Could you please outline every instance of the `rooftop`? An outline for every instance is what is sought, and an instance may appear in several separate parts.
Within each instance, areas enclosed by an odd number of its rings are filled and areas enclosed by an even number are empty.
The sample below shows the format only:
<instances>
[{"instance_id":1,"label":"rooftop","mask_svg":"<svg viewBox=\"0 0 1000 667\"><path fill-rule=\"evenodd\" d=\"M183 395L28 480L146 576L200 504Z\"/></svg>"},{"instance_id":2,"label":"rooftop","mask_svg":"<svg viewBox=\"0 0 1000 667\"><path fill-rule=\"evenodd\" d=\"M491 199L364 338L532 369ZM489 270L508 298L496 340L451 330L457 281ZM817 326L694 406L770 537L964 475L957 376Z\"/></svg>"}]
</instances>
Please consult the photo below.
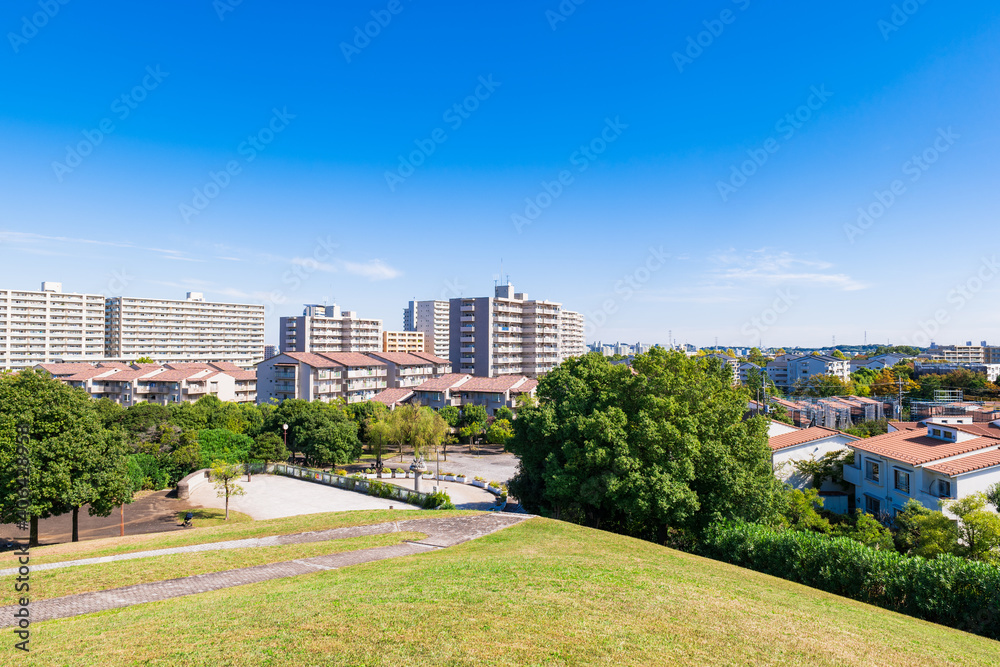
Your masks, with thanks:
<instances>
[{"instance_id":1,"label":"rooftop","mask_svg":"<svg viewBox=\"0 0 1000 667\"><path fill-rule=\"evenodd\" d=\"M855 439L854 437L836 430L823 427L811 427L804 429L798 430L778 435L769 439L769 445L772 451L776 451L815 441L837 436L844 436L850 439Z\"/></svg>"},{"instance_id":2,"label":"rooftop","mask_svg":"<svg viewBox=\"0 0 1000 667\"><path fill-rule=\"evenodd\" d=\"M928 436L924 430L904 430L852 442L851 447L864 451L880 455L912 465L921 465L942 459L1000 446L1000 439L993 437L979 437L960 442L942 440Z\"/></svg>"}]
</instances>

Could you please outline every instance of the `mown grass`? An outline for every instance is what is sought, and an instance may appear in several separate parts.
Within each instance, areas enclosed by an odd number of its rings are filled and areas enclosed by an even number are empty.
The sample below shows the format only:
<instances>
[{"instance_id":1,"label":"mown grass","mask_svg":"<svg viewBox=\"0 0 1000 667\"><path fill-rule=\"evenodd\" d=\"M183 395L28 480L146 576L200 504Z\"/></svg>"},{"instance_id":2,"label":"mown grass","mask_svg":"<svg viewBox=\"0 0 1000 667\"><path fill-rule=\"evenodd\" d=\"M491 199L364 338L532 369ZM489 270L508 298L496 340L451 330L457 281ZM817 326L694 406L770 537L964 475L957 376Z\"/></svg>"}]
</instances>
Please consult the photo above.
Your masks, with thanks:
<instances>
[{"instance_id":1,"label":"mown grass","mask_svg":"<svg viewBox=\"0 0 1000 667\"><path fill-rule=\"evenodd\" d=\"M32 625L32 662L38 665L174 665L594 665L1000 665L1000 643L896 614L768 576L631 539L550 520L535 519L483 538L439 551L224 590L86 616Z\"/></svg>"},{"instance_id":2,"label":"mown grass","mask_svg":"<svg viewBox=\"0 0 1000 667\"><path fill-rule=\"evenodd\" d=\"M194 516L192 520L192 527L197 528L202 528L223 525L248 522L253 521L252 517L246 514L230 510L228 519L226 519L226 513L224 509L202 508L194 508L187 510L183 510L176 513L177 523L179 524L183 523L187 512L191 512Z\"/></svg>"},{"instance_id":3,"label":"mown grass","mask_svg":"<svg viewBox=\"0 0 1000 667\"><path fill-rule=\"evenodd\" d=\"M69 560L108 556L141 551L239 539L306 532L414 519L482 514L476 511L412 510L358 510L360 511L320 513L241 523L224 523L211 527L86 541L45 546L31 549L30 556L34 564L62 562ZM13 552L0 553L0 570L16 565L17 555Z\"/></svg>"},{"instance_id":4,"label":"mown grass","mask_svg":"<svg viewBox=\"0 0 1000 667\"><path fill-rule=\"evenodd\" d=\"M98 564L78 566L63 569L36 571L31 574L31 599L35 601L69 595L110 589L133 585L290 560L398 544L408 540L422 540L427 534L416 532L396 532L386 534L349 538L313 543L244 548L209 552L185 553ZM7 600L0 599L0 606L17 603L18 595L12 586L5 596Z\"/></svg>"}]
</instances>

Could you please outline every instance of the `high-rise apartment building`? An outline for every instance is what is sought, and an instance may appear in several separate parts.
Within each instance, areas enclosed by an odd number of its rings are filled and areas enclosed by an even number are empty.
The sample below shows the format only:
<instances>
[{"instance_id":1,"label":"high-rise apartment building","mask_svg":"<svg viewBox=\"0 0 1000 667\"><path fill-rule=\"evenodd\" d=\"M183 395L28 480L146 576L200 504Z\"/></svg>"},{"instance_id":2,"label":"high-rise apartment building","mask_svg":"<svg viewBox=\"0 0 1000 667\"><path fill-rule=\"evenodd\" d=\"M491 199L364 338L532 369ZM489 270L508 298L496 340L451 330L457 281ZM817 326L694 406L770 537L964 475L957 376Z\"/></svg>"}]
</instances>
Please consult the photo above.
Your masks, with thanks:
<instances>
[{"instance_id":1,"label":"high-rise apartment building","mask_svg":"<svg viewBox=\"0 0 1000 667\"><path fill-rule=\"evenodd\" d=\"M360 318L354 311L343 311L336 305L327 306L307 304L301 317L280 317L279 345L282 353L296 352L317 353L378 352L382 350L382 321L378 319L370 319Z\"/></svg>"},{"instance_id":2,"label":"high-rise apartment building","mask_svg":"<svg viewBox=\"0 0 1000 667\"><path fill-rule=\"evenodd\" d=\"M410 301L408 307L403 310L403 331L418 331L423 332L428 345L427 352L446 359L450 353L450 323L449 319L450 305L448 301L440 300L426 300L424 301Z\"/></svg>"},{"instance_id":3,"label":"high-rise apartment building","mask_svg":"<svg viewBox=\"0 0 1000 667\"><path fill-rule=\"evenodd\" d=\"M97 360L103 358L105 351L105 296L98 294L63 293L61 282L43 282L40 291L26 291L0 288L0 370L22 370L39 364L68 359L76 361Z\"/></svg>"},{"instance_id":4,"label":"high-rise apartment building","mask_svg":"<svg viewBox=\"0 0 1000 667\"><path fill-rule=\"evenodd\" d=\"M174 300L128 297L113 297L105 300L106 327L104 353L107 358L132 359L149 356L158 363L181 362L229 362L249 369L264 358L264 305L207 302L201 293L189 292L185 300Z\"/></svg>"},{"instance_id":5,"label":"high-rise apartment building","mask_svg":"<svg viewBox=\"0 0 1000 667\"><path fill-rule=\"evenodd\" d=\"M588 352L585 337L585 327L584 318L581 313L567 310L560 310L559 349L561 360L584 355Z\"/></svg>"},{"instance_id":6,"label":"high-rise apartment building","mask_svg":"<svg viewBox=\"0 0 1000 667\"><path fill-rule=\"evenodd\" d=\"M527 294L514 292L510 283L496 287L494 297L461 297L450 300L450 347L449 354L454 372L490 377L521 374L535 378L549 371L565 358L584 353L582 316L571 311L563 311L560 303L529 299ZM567 348L564 354L559 344L564 336Z\"/></svg>"}]
</instances>

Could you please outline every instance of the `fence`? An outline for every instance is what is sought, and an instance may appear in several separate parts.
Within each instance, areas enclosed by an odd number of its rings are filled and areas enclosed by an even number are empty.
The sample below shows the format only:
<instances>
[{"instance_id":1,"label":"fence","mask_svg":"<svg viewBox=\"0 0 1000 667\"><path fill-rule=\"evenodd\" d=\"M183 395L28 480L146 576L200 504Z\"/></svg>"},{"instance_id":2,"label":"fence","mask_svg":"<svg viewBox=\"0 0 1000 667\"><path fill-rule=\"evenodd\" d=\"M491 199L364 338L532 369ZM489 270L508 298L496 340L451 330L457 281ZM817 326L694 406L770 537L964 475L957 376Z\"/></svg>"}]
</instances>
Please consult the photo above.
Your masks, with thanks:
<instances>
[{"instance_id":1,"label":"fence","mask_svg":"<svg viewBox=\"0 0 1000 667\"><path fill-rule=\"evenodd\" d=\"M275 464L271 472L276 474L352 491L385 498L393 498L420 507L425 507L430 501L430 494L410 490L375 479L363 479L338 475L333 473L286 464ZM371 493L371 486L372 482L379 483L378 493Z\"/></svg>"}]
</instances>

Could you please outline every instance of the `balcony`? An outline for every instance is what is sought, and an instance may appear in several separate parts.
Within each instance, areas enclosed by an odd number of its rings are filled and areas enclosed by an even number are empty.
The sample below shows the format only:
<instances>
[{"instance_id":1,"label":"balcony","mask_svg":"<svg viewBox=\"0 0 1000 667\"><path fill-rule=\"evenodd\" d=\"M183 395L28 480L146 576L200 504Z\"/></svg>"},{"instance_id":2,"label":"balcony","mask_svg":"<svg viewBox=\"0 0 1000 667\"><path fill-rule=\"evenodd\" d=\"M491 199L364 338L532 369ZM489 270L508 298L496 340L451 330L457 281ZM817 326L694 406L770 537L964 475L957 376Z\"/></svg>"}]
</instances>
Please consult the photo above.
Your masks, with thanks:
<instances>
[{"instance_id":1,"label":"balcony","mask_svg":"<svg viewBox=\"0 0 1000 667\"><path fill-rule=\"evenodd\" d=\"M474 315L462 315L460 319L461 322L475 322L475 318L476 319Z\"/></svg>"},{"instance_id":2,"label":"balcony","mask_svg":"<svg viewBox=\"0 0 1000 667\"><path fill-rule=\"evenodd\" d=\"M460 341L460 342L465 343L474 343L475 341L475 336L461 336Z\"/></svg>"},{"instance_id":3,"label":"balcony","mask_svg":"<svg viewBox=\"0 0 1000 667\"><path fill-rule=\"evenodd\" d=\"M843 469L843 477L844 481L860 487L861 481L861 469L858 467L849 466L845 465Z\"/></svg>"}]
</instances>

